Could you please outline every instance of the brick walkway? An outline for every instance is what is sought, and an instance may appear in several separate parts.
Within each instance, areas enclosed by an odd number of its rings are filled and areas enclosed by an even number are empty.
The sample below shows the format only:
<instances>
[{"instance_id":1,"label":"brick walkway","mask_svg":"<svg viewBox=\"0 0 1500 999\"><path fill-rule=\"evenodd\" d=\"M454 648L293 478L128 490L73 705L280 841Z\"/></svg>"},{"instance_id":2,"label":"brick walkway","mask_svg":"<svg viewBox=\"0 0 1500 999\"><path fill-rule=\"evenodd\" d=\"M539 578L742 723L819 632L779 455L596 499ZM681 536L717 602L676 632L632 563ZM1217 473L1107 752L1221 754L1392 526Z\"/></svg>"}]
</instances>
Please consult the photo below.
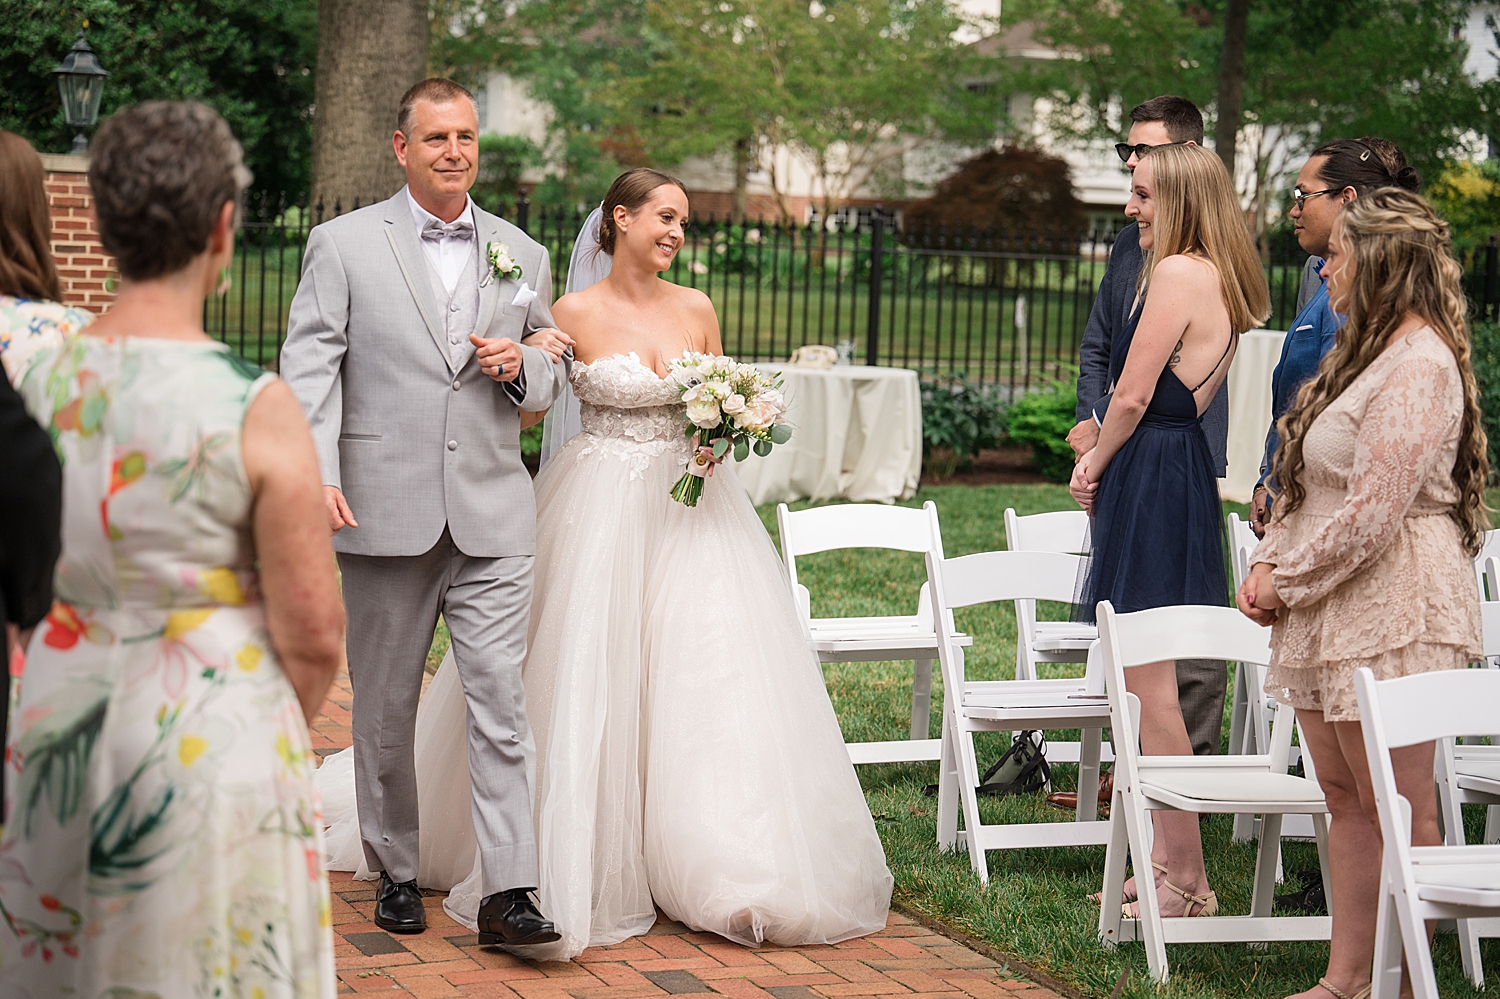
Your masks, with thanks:
<instances>
[{"instance_id":1,"label":"brick walkway","mask_svg":"<svg viewBox=\"0 0 1500 999\"><path fill-rule=\"evenodd\" d=\"M829 946L743 948L713 934L694 932L662 915L649 933L606 948L591 948L568 963L528 962L493 948L479 948L475 937L443 912L441 892L425 897L429 929L418 935L390 935L373 924L374 884L354 880L348 872L332 872L332 908L340 991L414 997L484 997L488 999L615 999L713 992L734 999L860 999L877 996L903 996L918 999L1058 999L1057 993L1023 979L1009 977L994 961L893 911L886 928L873 936ZM314 748L323 756L349 745L350 694L347 675L342 675L313 728Z\"/></svg>"}]
</instances>

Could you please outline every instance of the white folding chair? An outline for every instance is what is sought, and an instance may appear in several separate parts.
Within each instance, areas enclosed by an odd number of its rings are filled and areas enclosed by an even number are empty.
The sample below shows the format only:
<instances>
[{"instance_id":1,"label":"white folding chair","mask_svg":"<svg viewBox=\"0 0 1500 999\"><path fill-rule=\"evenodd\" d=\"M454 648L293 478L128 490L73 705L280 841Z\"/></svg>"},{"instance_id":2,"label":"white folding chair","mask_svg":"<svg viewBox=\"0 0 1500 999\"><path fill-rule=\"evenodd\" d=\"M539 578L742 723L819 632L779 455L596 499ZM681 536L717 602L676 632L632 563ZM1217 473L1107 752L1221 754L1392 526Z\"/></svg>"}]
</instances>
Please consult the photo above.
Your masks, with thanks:
<instances>
[{"instance_id":1,"label":"white folding chair","mask_svg":"<svg viewBox=\"0 0 1500 999\"><path fill-rule=\"evenodd\" d=\"M1492 530L1484 532L1481 551L1472 559L1481 600L1500 600L1500 586L1497 586L1497 576L1486 571L1489 562L1500 557L1500 530Z\"/></svg>"},{"instance_id":2,"label":"white folding chair","mask_svg":"<svg viewBox=\"0 0 1500 999\"><path fill-rule=\"evenodd\" d=\"M939 631L938 653L944 684L942 755L940 765L937 838L941 849L965 848L980 882L988 882L986 855L988 850L1102 844L1108 839L1109 822L1095 820L1102 730L1110 713L1097 666L1080 679L973 681L966 679L963 646L953 624L953 609L1001 601L1070 600L1082 558L1061 552L982 552L948 560L936 554L928 555L928 574ZM987 825L981 822L976 789L980 779L973 737L975 732L1081 728L1078 807L1076 821ZM957 829L961 811L964 829Z\"/></svg>"},{"instance_id":3,"label":"white folding chair","mask_svg":"<svg viewBox=\"0 0 1500 999\"><path fill-rule=\"evenodd\" d=\"M1500 844L1500 738L1492 738L1493 745L1467 744L1451 737L1439 740L1435 760L1435 772L1445 844L1462 847L1466 842L1462 812L1462 804L1488 805L1484 844ZM1500 919L1458 919L1457 928L1464 971L1477 988L1483 988L1484 974L1479 945L1480 937L1500 937ZM1485 660L1492 663L1500 653L1500 601L1481 601ZM1489 558L1491 574L1496 560ZM1496 728L1493 718L1488 728Z\"/></svg>"},{"instance_id":4,"label":"white folding chair","mask_svg":"<svg viewBox=\"0 0 1500 999\"><path fill-rule=\"evenodd\" d=\"M1403 948L1416 999L1439 999L1426 931L1426 920L1493 918L1500 915L1500 845L1453 845L1417 847L1411 845L1411 805L1397 790L1389 750L1436 740L1442 741L1491 727L1500 708L1500 672L1487 669L1448 670L1376 682L1370 669L1360 668L1354 677L1364 740L1384 846L1377 922L1372 999L1396 999L1401 984Z\"/></svg>"},{"instance_id":5,"label":"white folding chair","mask_svg":"<svg viewBox=\"0 0 1500 999\"><path fill-rule=\"evenodd\" d=\"M1324 834L1318 836L1320 857L1326 873L1326 804L1316 783L1286 773L1293 709L1278 704L1267 754L1165 757L1140 755L1138 732L1140 701L1125 689L1125 669L1159 661L1204 658L1265 665L1269 659L1269 630L1258 626L1233 609L1209 606L1166 607L1118 615L1107 600L1098 605L1100 636L1116 758L1114 791L1099 924L1100 940L1108 947L1125 940L1144 940L1151 978L1159 983L1169 978L1166 943L1245 942L1330 939L1331 917L1272 916L1274 882L1279 857L1281 816L1286 813L1313 813ZM1250 915L1163 919L1154 877L1150 876L1150 811L1177 810L1201 814L1250 813L1263 815ZM1122 918L1127 849L1144 876L1137 877L1141 918Z\"/></svg>"},{"instance_id":6,"label":"white folding chair","mask_svg":"<svg viewBox=\"0 0 1500 999\"><path fill-rule=\"evenodd\" d=\"M1254 755L1269 752L1271 717L1275 710L1275 699L1264 693L1265 670L1253 664L1239 663L1235 671L1229 750L1231 754ZM1233 545L1232 560L1236 591L1249 571L1250 560L1259 541L1246 521L1240 521L1237 514L1231 513L1228 517L1230 539ZM1283 816L1281 834L1283 839L1305 840L1317 838L1317 830L1309 815L1289 814ZM1243 843L1259 836L1258 817L1251 814L1236 814L1232 828L1232 842ZM1298 745L1289 749L1289 765L1294 766L1301 760L1306 778L1317 782L1311 754L1302 753ZM1300 738L1302 734L1299 723L1295 730Z\"/></svg>"},{"instance_id":7,"label":"white folding chair","mask_svg":"<svg viewBox=\"0 0 1500 999\"><path fill-rule=\"evenodd\" d=\"M1097 630L1093 625L1073 622L1038 622L1036 599L1015 600L1017 628L1017 680L1038 680L1037 663L1084 663L1089 647L1097 636ZM1089 516L1081 510L1051 512L1019 517L1013 508L1007 508L1004 515L1008 550L1054 552L1084 555L1088 552ZM1074 595L1071 591L1064 600L1071 603Z\"/></svg>"},{"instance_id":8,"label":"white folding chair","mask_svg":"<svg viewBox=\"0 0 1500 999\"><path fill-rule=\"evenodd\" d=\"M907 616L812 618L809 589L798 581L796 558L833 549L868 548L910 551L941 559L943 550L935 504L929 501L920 509L874 504L828 505L795 512L778 503L777 513L781 550L800 614L812 645L822 662L912 661L914 674L909 739L846 744L854 764L938 760L942 740L929 737L932 665L938 642L932 619L929 586L925 582L918 594L918 614ZM959 637L959 644L973 644L968 636Z\"/></svg>"}]
</instances>

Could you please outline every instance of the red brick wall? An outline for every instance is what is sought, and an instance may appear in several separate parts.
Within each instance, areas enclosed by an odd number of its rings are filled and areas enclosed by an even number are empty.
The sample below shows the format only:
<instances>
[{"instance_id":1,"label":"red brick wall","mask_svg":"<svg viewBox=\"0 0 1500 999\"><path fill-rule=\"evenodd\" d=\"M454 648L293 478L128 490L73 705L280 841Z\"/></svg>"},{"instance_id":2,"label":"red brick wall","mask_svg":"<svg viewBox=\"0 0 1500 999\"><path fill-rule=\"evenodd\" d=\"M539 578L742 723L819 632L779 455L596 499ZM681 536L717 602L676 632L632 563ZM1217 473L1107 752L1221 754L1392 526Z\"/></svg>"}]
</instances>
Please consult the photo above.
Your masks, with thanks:
<instances>
[{"instance_id":1,"label":"red brick wall","mask_svg":"<svg viewBox=\"0 0 1500 999\"><path fill-rule=\"evenodd\" d=\"M114 293L105 289L113 286L115 275L114 260L99 243L92 211L92 200L87 181L88 160L84 157L44 155L45 183L53 225L52 246L61 279L64 303L101 314L114 299Z\"/></svg>"}]
</instances>

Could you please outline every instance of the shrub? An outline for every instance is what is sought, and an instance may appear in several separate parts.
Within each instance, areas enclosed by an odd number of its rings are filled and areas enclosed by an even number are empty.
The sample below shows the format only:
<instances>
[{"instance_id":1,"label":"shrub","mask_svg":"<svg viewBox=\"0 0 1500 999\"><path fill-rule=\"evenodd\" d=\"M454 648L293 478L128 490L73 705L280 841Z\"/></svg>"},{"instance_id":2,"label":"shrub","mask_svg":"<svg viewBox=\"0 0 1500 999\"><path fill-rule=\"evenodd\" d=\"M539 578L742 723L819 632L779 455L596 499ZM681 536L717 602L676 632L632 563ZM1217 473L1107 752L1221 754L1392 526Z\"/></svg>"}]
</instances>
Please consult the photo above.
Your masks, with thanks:
<instances>
[{"instance_id":1,"label":"shrub","mask_svg":"<svg viewBox=\"0 0 1500 999\"><path fill-rule=\"evenodd\" d=\"M1471 361L1480 395L1482 425L1488 439L1488 454L1492 483L1500 474L1500 325L1493 321L1474 322L1471 331Z\"/></svg>"},{"instance_id":2,"label":"shrub","mask_svg":"<svg viewBox=\"0 0 1500 999\"><path fill-rule=\"evenodd\" d=\"M1051 482L1068 482L1075 464L1073 451L1065 438L1076 422L1076 386L1070 382L1056 382L1043 389L1025 394L1012 403L1007 413L1008 437L1015 444L1029 446L1032 450L1032 464L1042 476Z\"/></svg>"},{"instance_id":3,"label":"shrub","mask_svg":"<svg viewBox=\"0 0 1500 999\"><path fill-rule=\"evenodd\" d=\"M539 458L542 450L543 438L543 424L539 423L522 431L520 435L520 447L523 458Z\"/></svg>"},{"instance_id":4,"label":"shrub","mask_svg":"<svg viewBox=\"0 0 1500 999\"><path fill-rule=\"evenodd\" d=\"M949 476L960 468L968 466L981 450L996 447L1005 434L1006 404L1002 391L993 385L988 387L969 381L965 373L960 372L942 376L928 374L922 381L922 416L924 459L939 477Z\"/></svg>"}]
</instances>

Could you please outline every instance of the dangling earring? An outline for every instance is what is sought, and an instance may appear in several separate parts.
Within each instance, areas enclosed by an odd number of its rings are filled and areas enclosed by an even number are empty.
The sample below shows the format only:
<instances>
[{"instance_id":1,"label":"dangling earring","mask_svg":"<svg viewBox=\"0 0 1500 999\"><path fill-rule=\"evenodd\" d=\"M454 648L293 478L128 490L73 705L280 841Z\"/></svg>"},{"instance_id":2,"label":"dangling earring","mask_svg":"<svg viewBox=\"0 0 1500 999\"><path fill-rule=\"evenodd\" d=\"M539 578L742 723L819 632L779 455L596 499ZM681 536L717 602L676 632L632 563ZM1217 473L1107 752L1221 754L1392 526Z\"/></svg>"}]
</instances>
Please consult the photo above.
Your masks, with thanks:
<instances>
[{"instance_id":1,"label":"dangling earring","mask_svg":"<svg viewBox=\"0 0 1500 999\"><path fill-rule=\"evenodd\" d=\"M214 294L221 297L226 296L232 285L231 268L226 264L221 270L219 283L215 290Z\"/></svg>"}]
</instances>

